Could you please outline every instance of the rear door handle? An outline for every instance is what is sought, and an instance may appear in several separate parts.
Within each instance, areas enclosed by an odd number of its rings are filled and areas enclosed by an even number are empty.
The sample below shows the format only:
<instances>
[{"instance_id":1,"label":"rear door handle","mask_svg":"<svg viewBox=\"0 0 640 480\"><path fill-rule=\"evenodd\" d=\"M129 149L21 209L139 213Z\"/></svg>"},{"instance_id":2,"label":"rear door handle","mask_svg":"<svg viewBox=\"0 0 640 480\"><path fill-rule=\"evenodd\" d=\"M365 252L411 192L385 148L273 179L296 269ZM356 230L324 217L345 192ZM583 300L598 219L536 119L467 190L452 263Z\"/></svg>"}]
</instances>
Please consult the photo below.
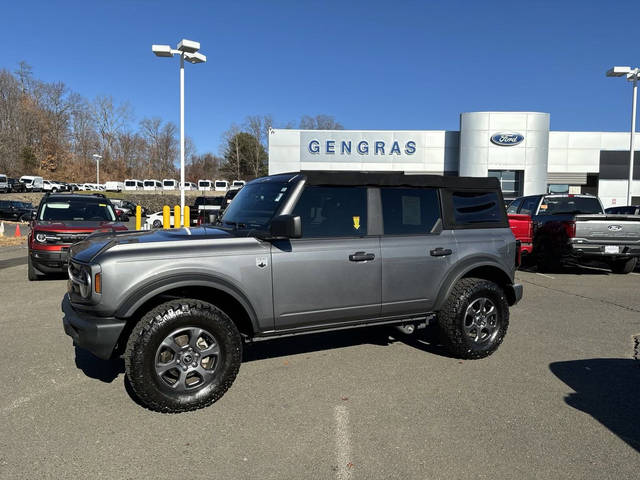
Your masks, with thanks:
<instances>
[{"instance_id":1,"label":"rear door handle","mask_svg":"<svg viewBox=\"0 0 640 480\"><path fill-rule=\"evenodd\" d=\"M430 255L435 257L452 255L451 254L453 253L451 249L438 247L434 249L430 250Z\"/></svg>"},{"instance_id":2,"label":"rear door handle","mask_svg":"<svg viewBox=\"0 0 640 480\"><path fill-rule=\"evenodd\" d=\"M373 253L366 253L363 251L358 251L360 252L356 252L353 254L349 255L349 260L355 262L371 261L374 260L375 256Z\"/></svg>"}]
</instances>

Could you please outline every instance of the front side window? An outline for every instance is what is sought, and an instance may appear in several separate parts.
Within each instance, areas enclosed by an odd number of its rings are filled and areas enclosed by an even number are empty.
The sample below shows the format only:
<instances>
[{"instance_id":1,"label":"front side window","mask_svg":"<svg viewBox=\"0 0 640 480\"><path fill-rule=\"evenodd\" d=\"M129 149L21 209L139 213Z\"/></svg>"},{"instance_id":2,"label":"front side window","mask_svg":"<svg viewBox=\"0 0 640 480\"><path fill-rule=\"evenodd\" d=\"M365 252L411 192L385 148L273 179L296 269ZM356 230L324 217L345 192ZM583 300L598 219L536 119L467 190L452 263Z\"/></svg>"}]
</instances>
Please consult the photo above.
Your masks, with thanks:
<instances>
[{"instance_id":1,"label":"front side window","mask_svg":"<svg viewBox=\"0 0 640 480\"><path fill-rule=\"evenodd\" d=\"M301 217L302 223L302 234L304 238L313 237L349 237L367 235L367 191L365 187L332 187L310 186L305 188L292 214ZM244 186L232 204L230 208L236 205L243 192L249 187Z\"/></svg>"},{"instance_id":2,"label":"front side window","mask_svg":"<svg viewBox=\"0 0 640 480\"><path fill-rule=\"evenodd\" d=\"M503 216L504 208L496 191L481 192L465 191L452 192L452 199L454 214L454 220L457 225L474 225L486 223L504 223L504 218Z\"/></svg>"},{"instance_id":3,"label":"front side window","mask_svg":"<svg viewBox=\"0 0 640 480\"><path fill-rule=\"evenodd\" d=\"M48 221L115 221L116 219L112 206L108 203L90 202L80 199L57 199L43 204L39 213L39 220Z\"/></svg>"},{"instance_id":4,"label":"front side window","mask_svg":"<svg viewBox=\"0 0 640 480\"><path fill-rule=\"evenodd\" d=\"M433 188L381 188L384 235L401 235L424 234L430 233L440 218L440 205L437 190Z\"/></svg>"}]
</instances>

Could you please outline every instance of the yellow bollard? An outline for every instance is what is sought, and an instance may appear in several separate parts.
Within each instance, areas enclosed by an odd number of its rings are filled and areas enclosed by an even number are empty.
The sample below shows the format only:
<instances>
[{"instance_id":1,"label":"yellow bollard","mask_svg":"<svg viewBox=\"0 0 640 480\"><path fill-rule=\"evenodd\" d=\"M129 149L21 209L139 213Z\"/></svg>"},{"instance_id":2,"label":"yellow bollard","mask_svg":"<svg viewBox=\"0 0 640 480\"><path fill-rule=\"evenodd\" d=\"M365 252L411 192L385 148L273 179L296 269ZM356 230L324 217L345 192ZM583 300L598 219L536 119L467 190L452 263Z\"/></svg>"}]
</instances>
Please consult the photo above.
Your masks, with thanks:
<instances>
[{"instance_id":1,"label":"yellow bollard","mask_svg":"<svg viewBox=\"0 0 640 480\"><path fill-rule=\"evenodd\" d=\"M190 218L190 207L186 205L185 204L183 215L183 226L189 227L191 225Z\"/></svg>"},{"instance_id":2,"label":"yellow bollard","mask_svg":"<svg viewBox=\"0 0 640 480\"><path fill-rule=\"evenodd\" d=\"M140 205L137 205L135 214L136 216L136 225L135 229L137 230L141 230L142 226L142 209Z\"/></svg>"},{"instance_id":3,"label":"yellow bollard","mask_svg":"<svg viewBox=\"0 0 640 480\"><path fill-rule=\"evenodd\" d=\"M172 228L179 228L181 227L181 223L180 206L175 204L174 209L174 227Z\"/></svg>"},{"instance_id":4,"label":"yellow bollard","mask_svg":"<svg viewBox=\"0 0 640 480\"><path fill-rule=\"evenodd\" d=\"M166 206L163 206L163 228L166 229L170 228L170 208L168 205L164 205Z\"/></svg>"}]
</instances>

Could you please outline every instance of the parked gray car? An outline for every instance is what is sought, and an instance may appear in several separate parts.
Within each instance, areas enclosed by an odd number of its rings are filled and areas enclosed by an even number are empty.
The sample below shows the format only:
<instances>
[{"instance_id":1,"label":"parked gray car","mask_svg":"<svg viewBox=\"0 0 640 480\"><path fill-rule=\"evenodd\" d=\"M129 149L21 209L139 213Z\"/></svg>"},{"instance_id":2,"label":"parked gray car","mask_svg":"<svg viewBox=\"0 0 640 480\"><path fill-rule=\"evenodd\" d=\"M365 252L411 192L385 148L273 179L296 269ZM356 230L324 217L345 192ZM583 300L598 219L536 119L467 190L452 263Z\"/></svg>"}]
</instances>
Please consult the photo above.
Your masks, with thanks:
<instances>
[{"instance_id":1,"label":"parked gray car","mask_svg":"<svg viewBox=\"0 0 640 480\"><path fill-rule=\"evenodd\" d=\"M242 189L216 225L189 229L95 234L71 248L69 290L62 303L64 329L77 345L104 359L124 354L127 377L140 401L150 409L171 413L206 407L220 398L233 383L240 366L244 343L306 333L376 325L394 325L411 334L434 321L453 357L475 359L491 355L504 340L509 321L509 306L521 300L522 286L514 282L516 245L507 220L499 184L494 178L463 178L393 173L323 172L318 171L275 175L254 180Z\"/></svg>"}]
</instances>

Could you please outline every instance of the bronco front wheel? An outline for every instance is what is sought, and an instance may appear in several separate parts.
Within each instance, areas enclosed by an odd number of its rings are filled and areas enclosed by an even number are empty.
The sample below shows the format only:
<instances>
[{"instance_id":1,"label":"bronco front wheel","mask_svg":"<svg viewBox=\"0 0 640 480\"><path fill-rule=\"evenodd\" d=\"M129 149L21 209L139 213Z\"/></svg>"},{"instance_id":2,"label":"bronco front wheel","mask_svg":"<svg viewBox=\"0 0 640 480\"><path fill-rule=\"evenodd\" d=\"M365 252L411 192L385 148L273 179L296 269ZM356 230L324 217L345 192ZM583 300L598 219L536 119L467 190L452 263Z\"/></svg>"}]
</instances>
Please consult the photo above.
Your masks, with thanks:
<instances>
[{"instance_id":1,"label":"bronco front wheel","mask_svg":"<svg viewBox=\"0 0 640 480\"><path fill-rule=\"evenodd\" d=\"M126 374L134 391L142 403L150 409L162 412L174 413L198 409L212 404L224 395L233 382L239 369L242 353L242 341L236 326L226 314L211 304L191 299L181 299L162 304L146 314L134 328L129 338L125 354Z\"/></svg>"}]
</instances>

